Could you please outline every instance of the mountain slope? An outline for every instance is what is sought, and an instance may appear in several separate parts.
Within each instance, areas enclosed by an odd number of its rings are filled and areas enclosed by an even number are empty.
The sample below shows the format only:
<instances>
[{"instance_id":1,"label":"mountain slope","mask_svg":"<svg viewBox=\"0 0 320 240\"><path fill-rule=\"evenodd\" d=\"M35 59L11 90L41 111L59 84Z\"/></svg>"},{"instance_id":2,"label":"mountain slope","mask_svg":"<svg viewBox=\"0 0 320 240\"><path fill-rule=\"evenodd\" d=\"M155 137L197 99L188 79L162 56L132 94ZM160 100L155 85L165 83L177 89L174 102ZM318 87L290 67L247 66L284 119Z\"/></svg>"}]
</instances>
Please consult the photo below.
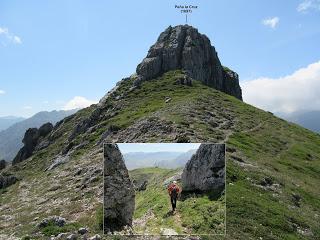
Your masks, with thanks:
<instances>
[{"instance_id":1,"label":"mountain slope","mask_svg":"<svg viewBox=\"0 0 320 240\"><path fill-rule=\"evenodd\" d=\"M182 153L178 152L149 152L151 153L143 152L130 152L132 153L127 153L123 155L125 160L126 166L129 170L136 169L134 168L150 167L159 166L156 164L160 161L165 160L169 161L174 159L180 155Z\"/></svg>"},{"instance_id":2,"label":"mountain slope","mask_svg":"<svg viewBox=\"0 0 320 240\"><path fill-rule=\"evenodd\" d=\"M0 131L7 129L7 128L16 123L24 120L26 118L11 116L7 116L5 117L0 117Z\"/></svg>"},{"instance_id":3,"label":"mountain slope","mask_svg":"<svg viewBox=\"0 0 320 240\"><path fill-rule=\"evenodd\" d=\"M192 156L196 151L198 149L193 149L181 154L177 157L175 159L169 160L163 160L158 162L156 166L163 168L169 168L173 169L175 168L184 167L187 162Z\"/></svg>"},{"instance_id":4,"label":"mountain slope","mask_svg":"<svg viewBox=\"0 0 320 240\"><path fill-rule=\"evenodd\" d=\"M40 112L29 118L18 122L14 124L10 127L0 132L0 159L4 159L10 162L15 156L21 147L23 146L22 141L24 134L28 128L39 127L43 124L49 122L53 124L70 115L76 112L76 110L70 110L68 111L56 111L48 112L46 111Z\"/></svg>"},{"instance_id":5,"label":"mountain slope","mask_svg":"<svg viewBox=\"0 0 320 240\"><path fill-rule=\"evenodd\" d=\"M148 181L146 190L137 192L136 195L136 206L133 223L133 229L136 234L149 234L160 235L171 229L175 232L179 234L224 234L225 230L225 200L224 195L217 200L210 200L210 195L205 195L195 194L191 197L183 197L178 200L176 213L172 214L170 200L167 191L165 183L167 179L180 173L181 174L182 169L142 168L130 171L130 176L134 181L139 182ZM182 184L178 181L180 185Z\"/></svg>"},{"instance_id":6,"label":"mountain slope","mask_svg":"<svg viewBox=\"0 0 320 240\"><path fill-rule=\"evenodd\" d=\"M227 239L320 239L319 215L320 197L319 191L320 175L320 136L310 131L276 117L271 114L244 103L239 99L219 91L202 81L192 78L186 69L176 69L162 74L155 78L143 81L138 86L133 83L138 79L136 75L124 79L97 104L82 110L58 123L47 137L51 144L47 147L36 152L27 160L5 170L2 175L12 174L21 180L0 192L0 233L20 235L31 234L41 239L36 224L44 217L55 215L65 217L67 221L90 227L91 233L99 232L99 209L101 209L103 184L102 179L102 142L227 142L227 188L226 192L227 204ZM174 40L163 47L176 46ZM193 62L199 66L194 57Z\"/></svg>"},{"instance_id":7,"label":"mountain slope","mask_svg":"<svg viewBox=\"0 0 320 240\"><path fill-rule=\"evenodd\" d=\"M183 153L184 152L149 152L151 153L145 152L136 152L126 153L123 155L125 160L126 166L129 170L135 169L137 168L154 167L156 166L164 168L174 168L183 167L190 158L191 158L192 154L196 152L196 149Z\"/></svg>"},{"instance_id":8,"label":"mountain slope","mask_svg":"<svg viewBox=\"0 0 320 240\"><path fill-rule=\"evenodd\" d=\"M66 181L60 174L63 168L75 173L78 168L78 161L88 168L92 163L92 159L102 159L101 146L102 140L117 142L175 142L188 141L227 142L227 231L230 239L243 239L247 238L280 239L294 237L302 239L317 239L319 235L318 215L319 211L319 194L317 187L319 183L320 155L320 137L312 132L280 119L267 112L257 109L221 92L194 81L193 86L177 85L175 80L182 76L180 71L172 71L159 78L145 83L140 88L129 92L130 80L121 82L117 90L111 94L105 104L81 110L75 115L64 120L50 136L55 141L46 149L42 150L16 168L9 170L23 179L17 184L8 188L7 192L1 195L2 216L9 215L4 209L13 209L19 206L22 210L19 186L37 181L40 177L49 185L39 188L38 192L23 190L23 194L30 199L37 199L47 195L48 188L52 187L50 183L55 179ZM5 224L11 226L11 231L30 229L32 222L13 219ZM55 161L58 156L67 156L69 160L47 173L43 171ZM80 192L75 186L70 185L68 191L63 187L58 197L59 201L65 201L73 191ZM92 184L92 195L99 196L98 182ZM69 210L60 211L66 218L75 219ZM50 202L52 211L60 210L61 206ZM79 131L85 122L90 126L86 129ZM97 207L95 202L100 200L96 196L92 202ZM165 97L171 97L170 103L165 101ZM28 205L28 212L36 208ZM69 152L63 155L68 145ZM99 120L94 117L99 112ZM77 203L82 200L79 194ZM73 181L71 177L67 177L68 181ZM84 177L80 172L79 178ZM34 219L32 213L29 218ZM16 225L17 221L23 225Z\"/></svg>"}]
</instances>

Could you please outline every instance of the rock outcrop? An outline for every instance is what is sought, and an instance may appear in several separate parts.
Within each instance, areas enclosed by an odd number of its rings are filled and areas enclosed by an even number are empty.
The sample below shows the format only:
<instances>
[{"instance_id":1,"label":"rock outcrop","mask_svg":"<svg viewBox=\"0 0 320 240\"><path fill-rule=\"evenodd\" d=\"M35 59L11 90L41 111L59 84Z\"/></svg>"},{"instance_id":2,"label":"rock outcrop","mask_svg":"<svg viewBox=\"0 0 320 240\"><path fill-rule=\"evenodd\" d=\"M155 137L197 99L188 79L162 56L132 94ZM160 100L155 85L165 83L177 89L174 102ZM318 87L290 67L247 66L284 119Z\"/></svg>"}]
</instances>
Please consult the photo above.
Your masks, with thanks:
<instances>
[{"instance_id":1,"label":"rock outcrop","mask_svg":"<svg viewBox=\"0 0 320 240\"><path fill-rule=\"evenodd\" d=\"M182 186L183 191L214 191L220 193L224 191L225 185L225 144L201 144L197 151L187 163L183 171L181 180Z\"/></svg>"},{"instance_id":2,"label":"rock outcrop","mask_svg":"<svg viewBox=\"0 0 320 240\"><path fill-rule=\"evenodd\" d=\"M12 165L14 165L30 157L33 153L37 146L37 144L39 144L43 147L40 148L45 148L41 145L45 145L40 141L45 137L52 131L53 127L54 126L50 123L44 123L39 129L35 128L29 128L26 132L22 141L24 145L19 151L16 156L12 161ZM45 144L46 146L49 144Z\"/></svg>"},{"instance_id":3,"label":"rock outcrop","mask_svg":"<svg viewBox=\"0 0 320 240\"><path fill-rule=\"evenodd\" d=\"M180 25L173 27L169 26L165 31L161 33L156 43L150 48L146 57L137 67L136 71L137 75L134 85L138 85L142 82L151 79L153 79L170 70L181 69L188 73L188 76L205 84L242 100L242 94L237 74L223 67L213 46L211 46L210 40L204 35L199 33L197 29L187 25Z\"/></svg>"},{"instance_id":4,"label":"rock outcrop","mask_svg":"<svg viewBox=\"0 0 320 240\"><path fill-rule=\"evenodd\" d=\"M42 221L37 224L38 229L39 228L42 228L47 227L50 223L54 225L59 227L63 227L66 223L66 219L59 216L51 216L53 217L46 218L42 220Z\"/></svg>"},{"instance_id":5,"label":"rock outcrop","mask_svg":"<svg viewBox=\"0 0 320 240\"><path fill-rule=\"evenodd\" d=\"M50 133L52 131L53 127L52 123L49 122L44 124L39 128L39 135L40 137L44 137Z\"/></svg>"},{"instance_id":6,"label":"rock outcrop","mask_svg":"<svg viewBox=\"0 0 320 240\"><path fill-rule=\"evenodd\" d=\"M126 226L131 226L132 222L135 205L135 193L133 184L130 179L128 171L125 165L123 157L117 145L113 144L105 144L104 147L104 228L106 233L117 231L122 229Z\"/></svg>"},{"instance_id":7,"label":"rock outcrop","mask_svg":"<svg viewBox=\"0 0 320 240\"><path fill-rule=\"evenodd\" d=\"M5 168L7 164L5 160L0 160L0 171L4 169Z\"/></svg>"},{"instance_id":8,"label":"rock outcrop","mask_svg":"<svg viewBox=\"0 0 320 240\"><path fill-rule=\"evenodd\" d=\"M0 175L0 189L3 189L9 187L11 185L12 185L18 181L18 180L14 175L8 174L10 175Z\"/></svg>"},{"instance_id":9,"label":"rock outcrop","mask_svg":"<svg viewBox=\"0 0 320 240\"><path fill-rule=\"evenodd\" d=\"M133 180L134 187L135 191L145 191L147 187L148 183L148 182L147 180L143 180L139 182L135 180Z\"/></svg>"}]
</instances>

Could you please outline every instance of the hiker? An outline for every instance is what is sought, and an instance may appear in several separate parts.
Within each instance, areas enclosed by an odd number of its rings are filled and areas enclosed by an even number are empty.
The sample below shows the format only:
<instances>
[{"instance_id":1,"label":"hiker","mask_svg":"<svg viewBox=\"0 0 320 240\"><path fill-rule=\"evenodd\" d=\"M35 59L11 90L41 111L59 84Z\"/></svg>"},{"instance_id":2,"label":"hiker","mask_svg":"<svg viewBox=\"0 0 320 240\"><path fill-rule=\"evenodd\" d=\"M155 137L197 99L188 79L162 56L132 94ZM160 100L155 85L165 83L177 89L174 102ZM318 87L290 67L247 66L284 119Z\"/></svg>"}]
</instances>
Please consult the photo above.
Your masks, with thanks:
<instances>
[{"instance_id":1,"label":"hiker","mask_svg":"<svg viewBox=\"0 0 320 240\"><path fill-rule=\"evenodd\" d=\"M176 208L176 205L177 199L181 191L176 181L173 181L168 187L168 192L170 196L172 208L172 212L174 212Z\"/></svg>"}]
</instances>

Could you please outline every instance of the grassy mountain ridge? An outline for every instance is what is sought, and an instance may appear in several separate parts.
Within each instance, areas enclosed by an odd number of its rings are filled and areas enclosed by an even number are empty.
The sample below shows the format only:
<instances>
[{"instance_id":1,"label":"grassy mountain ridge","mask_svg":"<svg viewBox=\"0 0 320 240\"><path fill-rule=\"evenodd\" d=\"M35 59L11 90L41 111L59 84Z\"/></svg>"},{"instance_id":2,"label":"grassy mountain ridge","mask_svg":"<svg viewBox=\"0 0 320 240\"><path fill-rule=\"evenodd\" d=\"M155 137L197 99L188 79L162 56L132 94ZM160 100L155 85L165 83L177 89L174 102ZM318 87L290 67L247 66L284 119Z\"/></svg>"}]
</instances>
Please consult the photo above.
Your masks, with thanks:
<instances>
[{"instance_id":1,"label":"grassy mountain ridge","mask_svg":"<svg viewBox=\"0 0 320 240\"><path fill-rule=\"evenodd\" d=\"M52 143L46 148L36 153L26 161L5 171L17 175L21 180L0 195L0 232L22 236L32 230L37 221L32 221L40 212L43 217L56 212L70 220L93 227L95 212L101 202L102 181L89 182L85 188L81 190L81 184L90 175L92 166L97 170L102 169L102 160L101 145L103 141L112 142L227 142L227 239L318 239L320 235L319 219L320 199L318 187L320 182L320 135L280 119L271 114L244 103L233 97L206 86L194 80L192 86L180 85L176 81L185 75L179 70L169 72L156 79L144 82L140 88L131 89L133 78L119 83L119 87L100 105L93 105L63 120L48 137ZM58 156L65 158L65 162L50 171L44 170L56 161ZM49 199L44 207L40 207L42 198ZM54 188L56 182L61 187L54 191L48 191ZM27 219L18 218L19 214L28 215ZM80 168L85 169L73 178ZM73 199L72 204L61 204L69 201ZM30 199L27 204L20 199ZM50 198L52 193L57 193L56 197ZM34 206L31 201L41 202ZM87 207L89 202L93 207Z\"/></svg>"}]
</instances>

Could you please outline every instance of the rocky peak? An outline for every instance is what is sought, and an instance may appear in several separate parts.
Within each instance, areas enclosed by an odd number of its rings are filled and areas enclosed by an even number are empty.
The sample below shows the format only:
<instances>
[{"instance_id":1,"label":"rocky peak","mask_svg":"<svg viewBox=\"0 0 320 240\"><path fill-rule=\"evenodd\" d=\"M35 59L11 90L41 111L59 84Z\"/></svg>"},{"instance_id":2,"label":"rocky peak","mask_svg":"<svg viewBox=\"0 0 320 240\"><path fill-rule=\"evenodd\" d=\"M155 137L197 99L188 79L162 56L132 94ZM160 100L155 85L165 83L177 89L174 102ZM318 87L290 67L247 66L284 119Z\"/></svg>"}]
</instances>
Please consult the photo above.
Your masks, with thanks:
<instances>
[{"instance_id":1,"label":"rocky peak","mask_svg":"<svg viewBox=\"0 0 320 240\"><path fill-rule=\"evenodd\" d=\"M159 76L165 72L172 70L179 69L185 70L192 79L199 80L209 86L234 96L242 100L242 94L239 82L238 75L230 70L226 70L221 64L215 49L211 44L207 36L200 34L196 28L188 25L179 25L174 27L169 26L165 31L161 33L157 41L149 50L147 55L139 65L138 65L136 70L137 76L135 83L137 85L144 81L152 79Z\"/></svg>"},{"instance_id":2,"label":"rocky peak","mask_svg":"<svg viewBox=\"0 0 320 240\"><path fill-rule=\"evenodd\" d=\"M36 149L39 150L49 145L48 141L44 142L42 142L43 138L47 136L52 130L54 126L50 123L44 123L39 129L35 128L29 128L25 133L24 137L22 141L24 145L19 151L16 156L12 161L12 165L14 165L30 157ZM37 149L37 145L39 145L38 148Z\"/></svg>"}]
</instances>

